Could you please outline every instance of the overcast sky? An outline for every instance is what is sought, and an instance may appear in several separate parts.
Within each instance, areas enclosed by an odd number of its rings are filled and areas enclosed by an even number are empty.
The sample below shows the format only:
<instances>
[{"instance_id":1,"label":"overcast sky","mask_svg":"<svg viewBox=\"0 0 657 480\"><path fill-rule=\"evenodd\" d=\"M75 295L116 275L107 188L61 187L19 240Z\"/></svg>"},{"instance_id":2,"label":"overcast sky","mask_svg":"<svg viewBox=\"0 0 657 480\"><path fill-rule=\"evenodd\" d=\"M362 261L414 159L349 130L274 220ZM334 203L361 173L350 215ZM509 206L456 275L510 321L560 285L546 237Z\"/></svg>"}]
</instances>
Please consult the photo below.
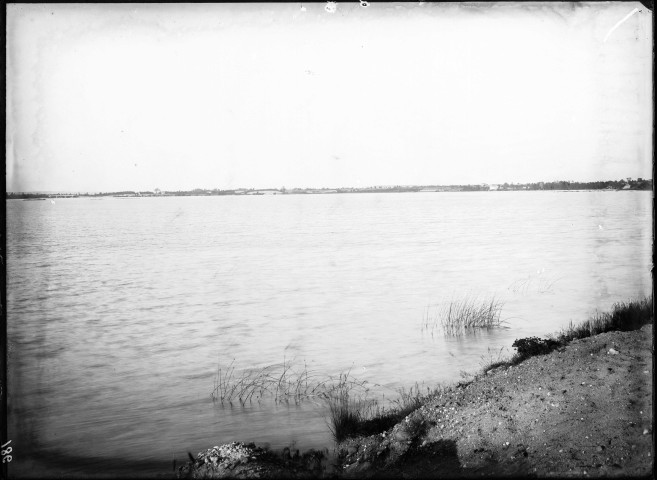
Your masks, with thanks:
<instances>
[{"instance_id":1,"label":"overcast sky","mask_svg":"<svg viewBox=\"0 0 657 480\"><path fill-rule=\"evenodd\" d=\"M365 8L355 1L337 4L333 13L322 4L103 4L7 5L7 191L100 191L209 188L320 187L384 185L492 183L561 180L601 180L652 176L652 26L651 13L639 3L543 4L512 3L482 6L422 3L371 3Z\"/></svg>"}]
</instances>

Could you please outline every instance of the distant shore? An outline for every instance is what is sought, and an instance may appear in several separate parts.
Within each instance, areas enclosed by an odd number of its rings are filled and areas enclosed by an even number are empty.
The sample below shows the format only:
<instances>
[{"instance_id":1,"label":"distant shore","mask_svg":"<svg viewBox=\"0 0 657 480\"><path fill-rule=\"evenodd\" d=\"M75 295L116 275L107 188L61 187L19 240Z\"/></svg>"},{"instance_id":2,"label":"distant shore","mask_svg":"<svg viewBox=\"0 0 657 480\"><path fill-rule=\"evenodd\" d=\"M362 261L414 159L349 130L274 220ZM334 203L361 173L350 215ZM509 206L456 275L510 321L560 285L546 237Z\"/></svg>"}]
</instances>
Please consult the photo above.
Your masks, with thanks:
<instances>
[{"instance_id":1,"label":"distant shore","mask_svg":"<svg viewBox=\"0 0 657 480\"><path fill-rule=\"evenodd\" d=\"M97 197L117 197L122 198L145 197L196 196L258 195L297 195L320 194L363 193L406 193L410 192L423 193L448 192L499 191L565 191L610 190L614 191L629 190L653 190L653 179L629 179L614 181L579 182L561 181L551 182L455 185L425 185L421 186L409 185L381 186L337 188L310 188L248 189L244 188L236 189L195 189L187 191L162 191L158 189L151 191L127 191L92 193L7 192L6 199L28 199Z\"/></svg>"}]
</instances>

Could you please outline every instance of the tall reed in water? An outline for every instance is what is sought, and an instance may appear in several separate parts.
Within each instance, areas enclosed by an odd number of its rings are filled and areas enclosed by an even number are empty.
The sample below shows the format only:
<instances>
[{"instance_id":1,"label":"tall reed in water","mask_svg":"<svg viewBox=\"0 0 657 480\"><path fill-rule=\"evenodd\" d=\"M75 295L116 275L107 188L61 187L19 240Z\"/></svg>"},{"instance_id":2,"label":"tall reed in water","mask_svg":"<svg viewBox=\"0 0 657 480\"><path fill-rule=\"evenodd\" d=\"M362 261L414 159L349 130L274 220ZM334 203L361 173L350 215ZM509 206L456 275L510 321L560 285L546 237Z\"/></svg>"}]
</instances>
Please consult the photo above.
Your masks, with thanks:
<instances>
[{"instance_id":1,"label":"tall reed in water","mask_svg":"<svg viewBox=\"0 0 657 480\"><path fill-rule=\"evenodd\" d=\"M501 326L504 322L500 317L503 303L495 297L485 298L481 301L478 297L466 296L462 298L453 299L449 302L438 305L433 312L428 307L425 316L423 329L433 334L436 329L441 329L445 335L456 336L479 329L493 328Z\"/></svg>"},{"instance_id":2,"label":"tall reed in water","mask_svg":"<svg viewBox=\"0 0 657 480\"><path fill-rule=\"evenodd\" d=\"M219 364L214 383L214 387L210 397L215 401L231 405L238 402L243 405L268 398L277 403L293 403L298 404L305 400L316 398L325 398L339 391L359 390L363 392L367 391L367 381L358 380L351 375L350 371L340 373L337 377L322 375L308 369L306 362L301 366L296 366L284 357L283 363L256 368L236 370L233 359L225 369Z\"/></svg>"}]
</instances>

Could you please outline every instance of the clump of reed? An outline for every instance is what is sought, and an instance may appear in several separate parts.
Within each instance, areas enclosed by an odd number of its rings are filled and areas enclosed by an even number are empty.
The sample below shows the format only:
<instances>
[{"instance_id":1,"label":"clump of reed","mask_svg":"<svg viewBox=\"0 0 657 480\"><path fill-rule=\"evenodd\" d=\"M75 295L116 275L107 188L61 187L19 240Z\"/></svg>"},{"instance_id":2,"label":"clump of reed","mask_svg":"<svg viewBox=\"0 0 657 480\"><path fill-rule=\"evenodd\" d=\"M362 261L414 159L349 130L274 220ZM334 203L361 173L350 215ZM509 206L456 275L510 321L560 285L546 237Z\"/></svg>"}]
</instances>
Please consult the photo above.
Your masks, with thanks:
<instances>
[{"instance_id":1,"label":"clump of reed","mask_svg":"<svg viewBox=\"0 0 657 480\"><path fill-rule=\"evenodd\" d=\"M426 386L426 394L417 383L407 390L403 388L397 389L397 398L386 403L385 396L380 400L354 395L352 390L344 389L336 389L326 400L328 407L328 417L327 422L336 442L340 442L348 438L361 435L366 436L382 432L392 427L439 393L440 387L432 389Z\"/></svg>"},{"instance_id":2,"label":"clump of reed","mask_svg":"<svg viewBox=\"0 0 657 480\"><path fill-rule=\"evenodd\" d=\"M326 396L326 402L328 406L328 427L336 441L340 442L358 430L360 425L364 418L364 412L366 408L370 408L370 403L358 397L354 397L349 391L342 389L336 389Z\"/></svg>"},{"instance_id":3,"label":"clump of reed","mask_svg":"<svg viewBox=\"0 0 657 480\"><path fill-rule=\"evenodd\" d=\"M238 375L235 374L234 359L224 371L219 365L215 381L214 388L211 394L212 400L219 400L222 404L225 401L232 404L233 399L237 399L240 403L244 404L253 400L260 400L268 389L269 378L270 376L269 367L258 369L245 370Z\"/></svg>"},{"instance_id":4,"label":"clump of reed","mask_svg":"<svg viewBox=\"0 0 657 480\"><path fill-rule=\"evenodd\" d=\"M654 315L653 304L653 296L652 295L640 300L632 300L624 302L618 302L613 305L611 312L597 313L586 321L574 326L572 320L567 328L563 330L557 335L556 339L559 343L564 344L576 339L584 338L606 332L611 331L629 331L638 329L645 325L653 322Z\"/></svg>"},{"instance_id":5,"label":"clump of reed","mask_svg":"<svg viewBox=\"0 0 657 480\"><path fill-rule=\"evenodd\" d=\"M423 325L423 330L430 332L433 337L435 329L440 329L448 336L459 336L480 329L486 329L499 327L505 323L501 318L502 302L494 296L482 299L475 296L466 295L462 297L437 305L433 312L427 307Z\"/></svg>"},{"instance_id":6,"label":"clump of reed","mask_svg":"<svg viewBox=\"0 0 657 480\"><path fill-rule=\"evenodd\" d=\"M367 381L354 378L349 371L340 373L337 377L322 375L308 368L305 361L302 366L295 365L284 357L283 362L258 368L236 370L233 359L225 369L219 364L211 396L213 400L224 405L245 404L270 399L277 403L293 403L298 404L305 400L316 398L325 398L340 390L359 390L363 392L368 392Z\"/></svg>"}]
</instances>

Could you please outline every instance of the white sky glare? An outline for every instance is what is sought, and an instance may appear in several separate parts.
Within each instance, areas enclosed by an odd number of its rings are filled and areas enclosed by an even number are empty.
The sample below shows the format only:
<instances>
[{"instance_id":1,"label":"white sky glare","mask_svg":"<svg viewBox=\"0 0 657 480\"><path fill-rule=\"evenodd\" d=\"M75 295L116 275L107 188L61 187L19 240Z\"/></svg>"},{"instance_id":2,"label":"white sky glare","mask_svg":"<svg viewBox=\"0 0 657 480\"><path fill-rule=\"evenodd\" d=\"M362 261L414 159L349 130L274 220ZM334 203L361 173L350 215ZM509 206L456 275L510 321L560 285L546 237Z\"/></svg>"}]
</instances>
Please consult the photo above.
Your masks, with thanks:
<instances>
[{"instance_id":1,"label":"white sky glare","mask_svg":"<svg viewBox=\"0 0 657 480\"><path fill-rule=\"evenodd\" d=\"M7 191L101 191L210 188L323 187L386 185L468 184L563 180L601 180L652 176L652 17L640 3L510 3L496 4L372 3L366 8L353 2L338 3L335 13L326 12L323 4L7 4Z\"/></svg>"}]
</instances>

